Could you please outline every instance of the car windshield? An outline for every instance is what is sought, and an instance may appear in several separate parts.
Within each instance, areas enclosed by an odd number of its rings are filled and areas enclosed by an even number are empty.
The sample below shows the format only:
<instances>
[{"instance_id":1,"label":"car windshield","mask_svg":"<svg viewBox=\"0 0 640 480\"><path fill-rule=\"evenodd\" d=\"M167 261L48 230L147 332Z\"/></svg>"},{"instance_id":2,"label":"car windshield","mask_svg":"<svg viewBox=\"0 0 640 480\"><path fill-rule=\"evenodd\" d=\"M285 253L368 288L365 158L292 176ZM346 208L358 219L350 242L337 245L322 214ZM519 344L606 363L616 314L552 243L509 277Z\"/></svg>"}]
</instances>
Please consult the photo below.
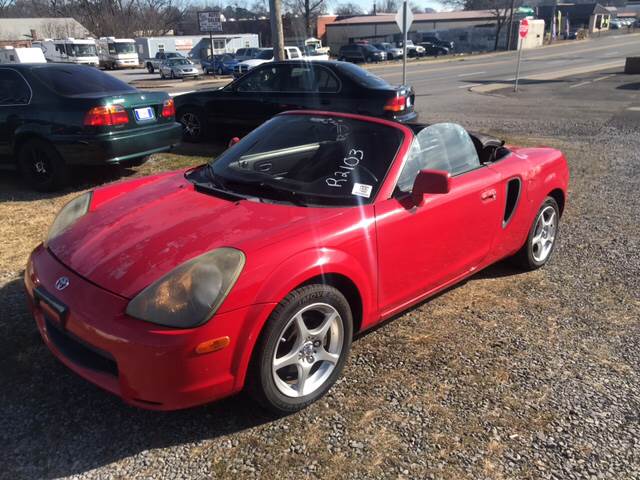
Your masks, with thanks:
<instances>
[{"instance_id":1,"label":"car windshield","mask_svg":"<svg viewBox=\"0 0 640 480\"><path fill-rule=\"evenodd\" d=\"M61 65L47 65L33 68L32 73L46 86L57 93L64 96L72 96L101 93L108 94L127 92L136 92L135 88L112 76L92 67L75 65Z\"/></svg>"},{"instance_id":2,"label":"car windshield","mask_svg":"<svg viewBox=\"0 0 640 480\"><path fill-rule=\"evenodd\" d=\"M283 115L271 119L224 153L206 169L188 178L196 183L209 183L234 194L306 205L333 206L351 206L373 201L395 157L403 138L402 131L394 127L371 122L339 117L315 115Z\"/></svg>"},{"instance_id":3,"label":"car windshield","mask_svg":"<svg viewBox=\"0 0 640 480\"><path fill-rule=\"evenodd\" d=\"M338 68L348 77L360 85L369 88L383 88L391 86L387 81L356 65L345 62L339 62L340 64Z\"/></svg>"},{"instance_id":4,"label":"car windshield","mask_svg":"<svg viewBox=\"0 0 640 480\"><path fill-rule=\"evenodd\" d=\"M173 59L168 62L172 65L192 65L190 64L193 63L188 60L183 58L179 58L177 59Z\"/></svg>"},{"instance_id":5,"label":"car windshield","mask_svg":"<svg viewBox=\"0 0 640 480\"><path fill-rule=\"evenodd\" d=\"M257 59L263 59L268 60L272 58L273 58L274 54L273 53L273 49L269 49L261 51L257 57Z\"/></svg>"},{"instance_id":6,"label":"car windshield","mask_svg":"<svg viewBox=\"0 0 640 480\"><path fill-rule=\"evenodd\" d=\"M96 46L92 44L66 44L67 55L75 57L92 56L97 56Z\"/></svg>"},{"instance_id":7,"label":"car windshield","mask_svg":"<svg viewBox=\"0 0 640 480\"><path fill-rule=\"evenodd\" d=\"M135 47L133 43L115 43L114 46L117 54L124 54L135 53Z\"/></svg>"}]
</instances>

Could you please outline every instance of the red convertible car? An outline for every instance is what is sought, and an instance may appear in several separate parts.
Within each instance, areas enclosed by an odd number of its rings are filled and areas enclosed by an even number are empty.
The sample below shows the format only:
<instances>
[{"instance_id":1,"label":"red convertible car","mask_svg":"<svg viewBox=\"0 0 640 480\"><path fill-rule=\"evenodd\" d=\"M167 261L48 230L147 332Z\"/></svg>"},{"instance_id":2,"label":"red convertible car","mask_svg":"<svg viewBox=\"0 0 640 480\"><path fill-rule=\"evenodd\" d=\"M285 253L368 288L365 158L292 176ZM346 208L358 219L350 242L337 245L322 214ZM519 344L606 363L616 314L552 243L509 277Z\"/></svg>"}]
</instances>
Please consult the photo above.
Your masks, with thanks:
<instances>
[{"instance_id":1,"label":"red convertible car","mask_svg":"<svg viewBox=\"0 0 640 480\"><path fill-rule=\"evenodd\" d=\"M524 269L537 269L550 259L558 234L558 223L565 205L569 175L564 155L553 148L509 148L496 138L470 133L457 124L407 125L356 115L309 111L280 114L259 127L209 165L99 187L72 200L58 214L44 243L33 251L25 272L25 286L36 323L49 350L73 371L134 405L157 410L181 409L228 396L246 388L265 406L278 412L295 412L321 397L335 382L345 364L354 333L363 331L503 258L513 256Z\"/></svg>"}]
</instances>

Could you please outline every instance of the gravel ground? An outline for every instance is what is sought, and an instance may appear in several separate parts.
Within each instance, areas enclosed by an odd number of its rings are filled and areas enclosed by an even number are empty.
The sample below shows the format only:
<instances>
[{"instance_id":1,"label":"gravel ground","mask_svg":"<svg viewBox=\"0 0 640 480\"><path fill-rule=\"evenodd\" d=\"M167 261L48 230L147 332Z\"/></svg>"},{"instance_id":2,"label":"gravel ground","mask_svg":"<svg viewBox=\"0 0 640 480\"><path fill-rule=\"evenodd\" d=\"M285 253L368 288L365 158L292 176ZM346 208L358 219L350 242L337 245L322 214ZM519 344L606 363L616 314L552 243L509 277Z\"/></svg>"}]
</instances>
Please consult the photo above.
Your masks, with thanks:
<instances>
[{"instance_id":1,"label":"gravel ground","mask_svg":"<svg viewBox=\"0 0 640 480\"><path fill-rule=\"evenodd\" d=\"M640 248L638 237L640 229L640 113L625 109L637 99L638 77L619 75L574 92L557 82L525 85L519 95L487 96L464 94L457 100L421 97L418 105L427 121L454 120L474 129L506 135L511 142L553 145L566 151L572 174L570 197L561 225L561 240L549 266L525 275L501 263L418 306L356 341L342 379L324 399L302 412L285 418L268 417L242 396L182 412L156 413L132 409L69 372L46 351L23 304L19 275L20 250L39 242L35 227L17 243L4 237L2 257L16 259L3 263L0 282L0 399L1 478L289 478L616 479L640 478L640 297ZM11 208L44 207L58 200L34 198L16 192Z\"/></svg>"}]
</instances>

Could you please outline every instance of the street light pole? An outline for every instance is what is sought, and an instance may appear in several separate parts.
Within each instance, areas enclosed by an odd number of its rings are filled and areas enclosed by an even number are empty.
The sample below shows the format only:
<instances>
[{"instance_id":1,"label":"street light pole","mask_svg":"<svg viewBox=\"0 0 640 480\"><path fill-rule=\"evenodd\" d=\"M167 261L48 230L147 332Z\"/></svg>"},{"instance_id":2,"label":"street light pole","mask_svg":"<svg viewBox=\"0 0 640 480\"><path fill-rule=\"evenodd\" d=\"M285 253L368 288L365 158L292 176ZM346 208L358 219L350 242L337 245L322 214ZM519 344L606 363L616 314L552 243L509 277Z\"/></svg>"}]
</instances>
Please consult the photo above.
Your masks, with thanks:
<instances>
[{"instance_id":1,"label":"street light pole","mask_svg":"<svg viewBox=\"0 0 640 480\"><path fill-rule=\"evenodd\" d=\"M402 14L403 22L402 20L403 28L403 61L402 80L402 84L406 86L406 74L407 52L408 31L407 22L407 10L408 6L407 4L407 0L403 0L403 16Z\"/></svg>"},{"instance_id":2,"label":"street light pole","mask_svg":"<svg viewBox=\"0 0 640 480\"><path fill-rule=\"evenodd\" d=\"M274 59L277 61L284 60L284 44L282 20L281 9L281 0L269 0L270 13L271 33L274 55Z\"/></svg>"}]
</instances>

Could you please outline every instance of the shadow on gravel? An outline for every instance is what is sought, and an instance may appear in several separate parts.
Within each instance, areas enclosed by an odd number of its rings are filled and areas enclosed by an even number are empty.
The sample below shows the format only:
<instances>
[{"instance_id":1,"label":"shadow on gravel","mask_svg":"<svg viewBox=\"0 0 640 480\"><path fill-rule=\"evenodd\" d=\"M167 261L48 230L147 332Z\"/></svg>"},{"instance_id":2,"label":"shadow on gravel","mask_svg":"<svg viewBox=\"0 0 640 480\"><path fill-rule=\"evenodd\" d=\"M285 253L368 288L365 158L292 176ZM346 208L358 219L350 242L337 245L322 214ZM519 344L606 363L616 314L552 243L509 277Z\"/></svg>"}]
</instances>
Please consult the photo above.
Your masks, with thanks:
<instances>
[{"instance_id":1,"label":"shadow on gravel","mask_svg":"<svg viewBox=\"0 0 640 480\"><path fill-rule=\"evenodd\" d=\"M24 201L26 202L50 198L54 198L65 195L71 192L83 190L95 187L110 182L126 178L136 173L134 169L125 166L109 165L94 167L74 167L72 171L70 184L64 189L54 192L50 192L44 193L35 191L26 185L17 171L2 171L0 179L0 202L9 201Z\"/></svg>"},{"instance_id":2,"label":"shadow on gravel","mask_svg":"<svg viewBox=\"0 0 640 480\"><path fill-rule=\"evenodd\" d=\"M140 164L131 163L122 165L80 166L73 167L70 185L60 191L44 193L35 191L26 185L17 171L13 170L0 170L0 202L9 201L30 201L54 198L73 192L92 188L118 180L123 180L135 174ZM167 153L178 155L203 157L207 159L216 157L226 149L226 144L213 143L183 143L177 146ZM168 165L167 170L175 168Z\"/></svg>"},{"instance_id":3,"label":"shadow on gravel","mask_svg":"<svg viewBox=\"0 0 640 480\"><path fill-rule=\"evenodd\" d=\"M0 450L1 478L54 478L77 474L135 455L143 451L175 445L183 445L226 435L274 420L242 395L205 406L177 412L150 412L127 406L114 396L97 388L75 375L55 359L44 345L34 322L25 305L21 278L4 285L0 290L0 389L0 402L3 411L0 420L0 438L5 447Z\"/></svg>"},{"instance_id":4,"label":"shadow on gravel","mask_svg":"<svg viewBox=\"0 0 640 480\"><path fill-rule=\"evenodd\" d=\"M628 83L621 85L620 85L615 89L624 90L631 90L633 91L640 90L640 82L631 82L633 83Z\"/></svg>"},{"instance_id":5,"label":"shadow on gravel","mask_svg":"<svg viewBox=\"0 0 640 480\"><path fill-rule=\"evenodd\" d=\"M96 468L152 449L187 444L223 436L269 422L276 419L256 407L254 403L242 395L204 406L176 412L150 412L127 406L116 397L83 380L58 362L44 345L33 320L26 307L21 278L0 287L0 352L0 403L3 407L3 414L0 418L0 439L5 447L0 450L0 463L4 466L0 478L54 478L83 473ZM489 268L468 280L511 275L519 272L503 262Z\"/></svg>"}]
</instances>

